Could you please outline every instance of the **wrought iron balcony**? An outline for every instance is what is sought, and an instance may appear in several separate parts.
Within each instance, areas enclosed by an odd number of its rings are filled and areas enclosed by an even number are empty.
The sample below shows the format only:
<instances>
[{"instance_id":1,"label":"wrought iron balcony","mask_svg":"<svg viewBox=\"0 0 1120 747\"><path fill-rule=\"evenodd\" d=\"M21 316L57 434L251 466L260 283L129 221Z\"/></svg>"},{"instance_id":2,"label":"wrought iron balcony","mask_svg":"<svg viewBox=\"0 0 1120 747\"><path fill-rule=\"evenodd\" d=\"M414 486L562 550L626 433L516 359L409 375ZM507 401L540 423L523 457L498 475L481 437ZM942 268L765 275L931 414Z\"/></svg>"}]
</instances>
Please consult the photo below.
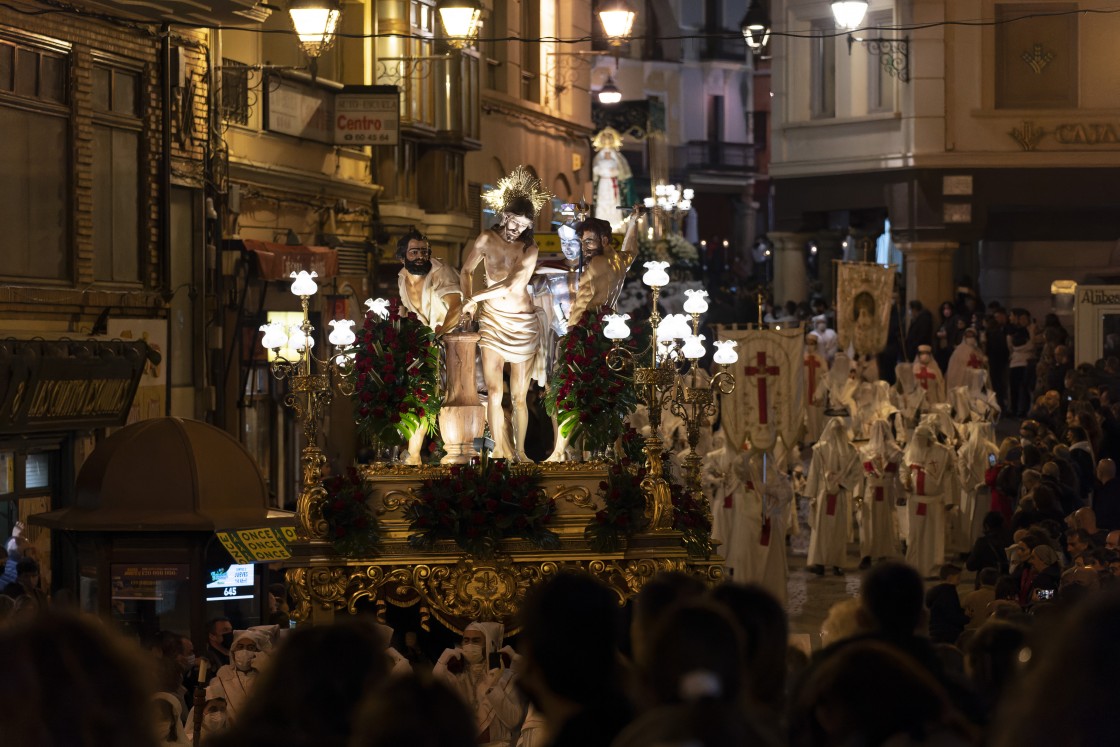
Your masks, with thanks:
<instances>
[{"instance_id":1,"label":"wrought iron balcony","mask_svg":"<svg viewBox=\"0 0 1120 747\"><path fill-rule=\"evenodd\" d=\"M734 172L750 172L754 166L754 146L746 143L730 143L703 141L693 141L677 149L675 166L680 169Z\"/></svg>"}]
</instances>

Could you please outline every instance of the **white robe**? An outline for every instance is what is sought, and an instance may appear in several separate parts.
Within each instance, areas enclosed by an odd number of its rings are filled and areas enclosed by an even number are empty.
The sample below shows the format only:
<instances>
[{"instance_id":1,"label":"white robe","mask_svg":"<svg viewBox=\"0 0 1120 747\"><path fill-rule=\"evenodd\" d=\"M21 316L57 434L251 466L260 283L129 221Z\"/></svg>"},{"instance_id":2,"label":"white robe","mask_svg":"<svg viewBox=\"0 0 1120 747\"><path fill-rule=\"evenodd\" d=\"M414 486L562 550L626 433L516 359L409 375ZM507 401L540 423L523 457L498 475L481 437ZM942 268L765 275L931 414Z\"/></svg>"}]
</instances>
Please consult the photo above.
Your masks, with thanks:
<instances>
[{"instance_id":1,"label":"white robe","mask_svg":"<svg viewBox=\"0 0 1120 747\"><path fill-rule=\"evenodd\" d=\"M754 576L753 566L754 556L751 546L751 522L748 517L751 511L752 502L747 495L746 482L744 478L745 465L748 458L747 452L724 446L706 455L703 467L705 481L709 496L713 520L711 537L720 543L717 551L724 559L724 565L735 582L745 582Z\"/></svg>"},{"instance_id":2,"label":"white robe","mask_svg":"<svg viewBox=\"0 0 1120 747\"><path fill-rule=\"evenodd\" d=\"M987 371L987 358L972 339L966 337L954 350L950 358L945 375L945 387L950 390L957 387L968 385L970 371L982 369Z\"/></svg>"},{"instance_id":3,"label":"white robe","mask_svg":"<svg viewBox=\"0 0 1120 747\"><path fill-rule=\"evenodd\" d=\"M877 421L872 430L872 440L861 449L863 476L859 491L861 502L861 527L860 556L875 559L890 557L898 557L900 553L895 515L895 509L900 488L899 472L903 454L893 440L889 438L889 427L885 421Z\"/></svg>"},{"instance_id":4,"label":"white robe","mask_svg":"<svg viewBox=\"0 0 1120 747\"><path fill-rule=\"evenodd\" d=\"M928 363L924 363L919 360L915 360L912 365L914 377L917 384L925 393L925 400L929 406L946 402L945 385L942 373L936 361L931 357Z\"/></svg>"},{"instance_id":5,"label":"white robe","mask_svg":"<svg viewBox=\"0 0 1120 747\"><path fill-rule=\"evenodd\" d=\"M757 488L749 491L755 498L752 507L758 510L751 512L751 544L755 557L752 564L753 576L744 580L757 583L768 590L784 605L787 601L788 567L785 539L790 520L790 511L793 501L793 490L788 477L775 466L768 469L764 483L760 464L754 463L750 465L751 486Z\"/></svg>"},{"instance_id":6,"label":"white robe","mask_svg":"<svg viewBox=\"0 0 1120 747\"><path fill-rule=\"evenodd\" d=\"M970 546L983 533L983 519L990 508L990 496L984 491L987 502L981 503L977 498L978 492L985 484L985 475L991 464L989 457L998 455L998 445L993 441L994 429L990 423L973 422L967 425L967 437L959 450L957 466L961 495L960 504Z\"/></svg>"},{"instance_id":7,"label":"white robe","mask_svg":"<svg viewBox=\"0 0 1120 747\"><path fill-rule=\"evenodd\" d=\"M455 691L474 713L476 720L476 742L493 747L512 747L518 730L526 715L526 706L515 687L514 671L508 668L487 668L488 654L498 653L501 642L500 624L492 623L473 623L467 628L482 630L486 639L484 650L484 663L477 665L464 664L464 670L457 674L450 672L447 666L449 660L462 654L456 649L447 649L432 670L433 677L441 681Z\"/></svg>"},{"instance_id":8,"label":"white robe","mask_svg":"<svg viewBox=\"0 0 1120 747\"><path fill-rule=\"evenodd\" d=\"M860 479L859 454L848 438L841 419L831 418L821 439L813 449L805 492L813 504L810 513L812 533L809 546L808 565L843 566L847 556L847 544L851 523L851 496Z\"/></svg>"},{"instance_id":9,"label":"white robe","mask_svg":"<svg viewBox=\"0 0 1120 747\"><path fill-rule=\"evenodd\" d=\"M825 406L827 398L827 363L821 354L811 349L807 349L804 356L804 365L806 408L806 432L803 442L807 444L814 443L819 437L823 428L825 419Z\"/></svg>"},{"instance_id":10,"label":"white robe","mask_svg":"<svg viewBox=\"0 0 1120 747\"><path fill-rule=\"evenodd\" d=\"M913 566L924 576L935 574L945 558L945 504L955 478L954 454L948 447L932 441L924 446L916 440L908 448L904 458L905 480L908 493L908 541L906 561Z\"/></svg>"}]
</instances>

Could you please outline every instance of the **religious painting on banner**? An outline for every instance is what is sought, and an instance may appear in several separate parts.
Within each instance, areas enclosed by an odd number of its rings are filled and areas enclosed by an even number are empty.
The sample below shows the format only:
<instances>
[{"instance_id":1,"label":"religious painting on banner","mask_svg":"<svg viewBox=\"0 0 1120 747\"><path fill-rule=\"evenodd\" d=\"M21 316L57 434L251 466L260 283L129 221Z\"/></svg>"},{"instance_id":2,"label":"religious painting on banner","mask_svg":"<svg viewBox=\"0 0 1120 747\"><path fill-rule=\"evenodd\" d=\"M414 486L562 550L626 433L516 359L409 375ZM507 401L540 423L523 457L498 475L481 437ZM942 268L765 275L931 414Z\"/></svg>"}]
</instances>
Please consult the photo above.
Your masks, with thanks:
<instances>
[{"instance_id":1,"label":"religious painting on banner","mask_svg":"<svg viewBox=\"0 0 1120 747\"><path fill-rule=\"evenodd\" d=\"M838 265L837 282L837 325L840 350L846 350L850 343L857 355L877 355L885 348L889 329L893 290L896 272L894 267L862 262L843 262Z\"/></svg>"},{"instance_id":2,"label":"religious painting on banner","mask_svg":"<svg viewBox=\"0 0 1120 747\"><path fill-rule=\"evenodd\" d=\"M768 451L774 448L779 437L788 448L796 443L804 418L803 331L799 326L788 329L739 329L731 327L718 327L717 334L719 339L737 340L739 359L733 369L736 379L735 392L721 397L721 423L732 443L741 446L746 442L753 448Z\"/></svg>"}]
</instances>

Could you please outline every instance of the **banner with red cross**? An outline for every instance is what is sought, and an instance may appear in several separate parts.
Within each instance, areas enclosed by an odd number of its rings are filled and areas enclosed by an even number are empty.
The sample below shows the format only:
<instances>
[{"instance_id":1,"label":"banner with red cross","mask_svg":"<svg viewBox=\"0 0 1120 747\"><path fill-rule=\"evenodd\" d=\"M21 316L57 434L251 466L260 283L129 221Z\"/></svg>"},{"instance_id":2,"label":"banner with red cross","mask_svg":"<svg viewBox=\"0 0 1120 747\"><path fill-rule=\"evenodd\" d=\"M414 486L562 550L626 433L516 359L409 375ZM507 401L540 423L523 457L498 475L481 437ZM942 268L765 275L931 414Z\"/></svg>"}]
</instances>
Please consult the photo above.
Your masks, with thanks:
<instances>
[{"instance_id":1,"label":"banner with red cross","mask_svg":"<svg viewBox=\"0 0 1120 747\"><path fill-rule=\"evenodd\" d=\"M803 330L795 325L785 329L743 329L731 327L717 327L718 338L736 340L739 359L733 370L737 384L733 393L721 397L721 423L732 442L741 446L746 442L754 448L768 451L774 448L779 436L788 447L793 445L803 422L805 407L804 391Z\"/></svg>"}]
</instances>

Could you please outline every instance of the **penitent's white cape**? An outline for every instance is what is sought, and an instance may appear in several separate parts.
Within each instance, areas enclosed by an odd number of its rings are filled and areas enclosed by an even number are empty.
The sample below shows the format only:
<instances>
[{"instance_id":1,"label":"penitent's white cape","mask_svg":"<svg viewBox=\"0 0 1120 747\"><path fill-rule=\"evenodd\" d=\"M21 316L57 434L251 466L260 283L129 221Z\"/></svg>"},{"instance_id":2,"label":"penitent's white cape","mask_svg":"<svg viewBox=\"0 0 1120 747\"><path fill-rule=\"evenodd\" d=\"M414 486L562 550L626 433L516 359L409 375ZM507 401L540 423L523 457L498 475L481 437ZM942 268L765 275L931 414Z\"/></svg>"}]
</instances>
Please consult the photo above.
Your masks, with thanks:
<instances>
[{"instance_id":1,"label":"penitent's white cape","mask_svg":"<svg viewBox=\"0 0 1120 747\"><path fill-rule=\"evenodd\" d=\"M812 530L807 564L842 567L846 559L846 547L851 521L851 496L860 479L859 453L851 443L842 419L830 418L817 444L813 447L805 493L811 499L810 520Z\"/></svg>"}]
</instances>

